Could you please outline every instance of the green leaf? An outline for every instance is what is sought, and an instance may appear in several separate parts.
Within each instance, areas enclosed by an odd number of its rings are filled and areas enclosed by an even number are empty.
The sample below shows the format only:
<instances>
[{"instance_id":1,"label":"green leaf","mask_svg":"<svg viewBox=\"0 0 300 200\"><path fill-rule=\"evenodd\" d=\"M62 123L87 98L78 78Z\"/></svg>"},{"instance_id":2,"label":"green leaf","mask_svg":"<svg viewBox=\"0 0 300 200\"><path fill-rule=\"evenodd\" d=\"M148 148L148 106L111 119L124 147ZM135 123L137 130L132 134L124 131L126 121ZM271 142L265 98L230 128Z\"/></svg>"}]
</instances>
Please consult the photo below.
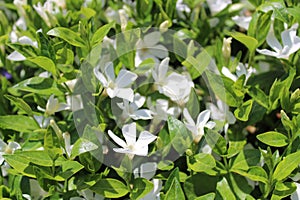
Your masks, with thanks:
<instances>
[{"instance_id":1,"label":"green leaf","mask_svg":"<svg viewBox=\"0 0 300 200\"><path fill-rule=\"evenodd\" d=\"M48 39L44 34L43 32L39 31L38 30L37 34L39 38L41 53L41 55L49 58L55 63L56 62L56 58L55 51L53 45L52 46Z\"/></svg>"},{"instance_id":2,"label":"green leaf","mask_svg":"<svg viewBox=\"0 0 300 200\"><path fill-rule=\"evenodd\" d=\"M34 93L42 95L46 95L53 94L56 96L60 96L65 94L64 93L58 89L58 85L57 84L54 80L50 78L38 77L34 77L30 78L20 82L7 90L13 94L18 94L18 90Z\"/></svg>"},{"instance_id":3,"label":"green leaf","mask_svg":"<svg viewBox=\"0 0 300 200\"><path fill-rule=\"evenodd\" d=\"M62 172L57 175L63 178L63 179L67 179L71 177L82 169L84 168L84 166L80 164L80 163L76 161L71 161L69 160L62 163Z\"/></svg>"},{"instance_id":4,"label":"green leaf","mask_svg":"<svg viewBox=\"0 0 300 200\"><path fill-rule=\"evenodd\" d=\"M179 182L179 169L177 166L170 174L164 186L164 191L166 192L170 189L174 179L177 179Z\"/></svg>"},{"instance_id":5,"label":"green leaf","mask_svg":"<svg viewBox=\"0 0 300 200\"><path fill-rule=\"evenodd\" d=\"M192 89L189 96L189 100L186 105L186 107L188 110L190 114L193 119L197 118L197 117L200 112L200 105L197 94L196 95L195 89Z\"/></svg>"},{"instance_id":6,"label":"green leaf","mask_svg":"<svg viewBox=\"0 0 300 200\"><path fill-rule=\"evenodd\" d=\"M133 184L133 188L131 192L130 197L132 199L140 199L147 195L153 188L154 187L152 182L144 178L136 178L138 179L134 179Z\"/></svg>"},{"instance_id":7,"label":"green leaf","mask_svg":"<svg viewBox=\"0 0 300 200\"><path fill-rule=\"evenodd\" d=\"M288 155L281 161L280 161L275 170L273 174L273 180L280 181L284 179L289 176L292 172L292 171L296 169L300 163L300 151L298 151L296 152Z\"/></svg>"},{"instance_id":8,"label":"green leaf","mask_svg":"<svg viewBox=\"0 0 300 200\"><path fill-rule=\"evenodd\" d=\"M73 146L71 153L71 154L70 158L73 159L77 156L86 152L87 152L97 149L98 147L97 145L93 143L88 140L83 138L79 138L75 143Z\"/></svg>"},{"instance_id":9,"label":"green leaf","mask_svg":"<svg viewBox=\"0 0 300 200\"><path fill-rule=\"evenodd\" d=\"M247 170L252 166L253 166L257 165L260 160L260 151L256 149L247 149L242 151L238 154L238 155L234 160L232 165L231 170L238 169L243 170Z\"/></svg>"},{"instance_id":10,"label":"green leaf","mask_svg":"<svg viewBox=\"0 0 300 200\"><path fill-rule=\"evenodd\" d=\"M299 8L295 7L290 7L292 8L287 8L289 14L293 16L298 22L299 24L300 22L300 17Z\"/></svg>"},{"instance_id":11,"label":"green leaf","mask_svg":"<svg viewBox=\"0 0 300 200\"><path fill-rule=\"evenodd\" d=\"M278 147L282 147L287 145L288 143L288 138L284 135L278 132L272 131L270 131L265 133L257 135L257 139L266 144L270 146Z\"/></svg>"},{"instance_id":12,"label":"green leaf","mask_svg":"<svg viewBox=\"0 0 300 200\"><path fill-rule=\"evenodd\" d=\"M236 169L233 170L234 172L239 174L250 179L254 181L258 181L263 183L268 184L268 176L266 172L262 167L258 166L253 166L251 167L250 167L248 171L247 171Z\"/></svg>"},{"instance_id":13,"label":"green leaf","mask_svg":"<svg viewBox=\"0 0 300 200\"><path fill-rule=\"evenodd\" d=\"M5 97L13 103L19 108L24 111L25 111L30 117L33 113L30 106L26 103L23 99L9 95L4 95Z\"/></svg>"},{"instance_id":14,"label":"green leaf","mask_svg":"<svg viewBox=\"0 0 300 200\"><path fill-rule=\"evenodd\" d=\"M279 181L279 182L276 183L275 188L272 195L271 200L278 199L283 199L283 198L288 196L294 193L297 189L297 185L293 182L285 182L283 183Z\"/></svg>"},{"instance_id":15,"label":"green leaf","mask_svg":"<svg viewBox=\"0 0 300 200\"><path fill-rule=\"evenodd\" d=\"M226 199L235 200L236 198L229 185L228 182L224 176L223 179L217 183L217 188L216 188L218 193L217 194L217 198L218 196L219 194L221 198L222 199Z\"/></svg>"},{"instance_id":16,"label":"green leaf","mask_svg":"<svg viewBox=\"0 0 300 200\"><path fill-rule=\"evenodd\" d=\"M192 136L190 132L189 133L186 127L182 122L177 119L176 119L173 117L169 116L167 123L168 123L168 128L170 136L171 141L170 142L179 155L183 154L188 148L192 143Z\"/></svg>"},{"instance_id":17,"label":"green leaf","mask_svg":"<svg viewBox=\"0 0 300 200\"><path fill-rule=\"evenodd\" d=\"M252 108L253 102L253 100L251 99L245 102L239 107L234 111L234 114L236 118L242 121L247 121Z\"/></svg>"},{"instance_id":18,"label":"green leaf","mask_svg":"<svg viewBox=\"0 0 300 200\"><path fill-rule=\"evenodd\" d=\"M27 60L37 65L45 70L50 72L54 75L56 76L57 75L56 68L54 62L50 59L46 57L42 56L36 56L38 57L31 58L27 58Z\"/></svg>"},{"instance_id":19,"label":"green leaf","mask_svg":"<svg viewBox=\"0 0 300 200\"><path fill-rule=\"evenodd\" d=\"M260 13L258 12L254 13L251 21L249 25L248 34L250 36L256 38L258 42L258 46L262 45L264 43L267 36L268 35L271 23L271 21L272 11L270 11L266 13Z\"/></svg>"},{"instance_id":20,"label":"green leaf","mask_svg":"<svg viewBox=\"0 0 300 200\"><path fill-rule=\"evenodd\" d=\"M217 165L216 164L214 157L212 155L203 153L198 153L200 154L196 154L193 158L190 158L189 168L196 172L204 172L213 168Z\"/></svg>"},{"instance_id":21,"label":"green leaf","mask_svg":"<svg viewBox=\"0 0 300 200\"><path fill-rule=\"evenodd\" d=\"M35 121L35 120L30 117L19 115L8 115L4 116L0 116L0 128L4 129L8 129L13 130L20 132L31 132L37 129L41 129L40 128L36 122Z\"/></svg>"},{"instance_id":22,"label":"green leaf","mask_svg":"<svg viewBox=\"0 0 300 200\"><path fill-rule=\"evenodd\" d=\"M215 198L215 193L209 193L204 195L203 195L196 198L193 200L214 200Z\"/></svg>"},{"instance_id":23,"label":"green leaf","mask_svg":"<svg viewBox=\"0 0 300 200\"><path fill-rule=\"evenodd\" d=\"M268 105L269 99L267 95L266 95L264 91L263 91L258 87L251 87L248 91L248 93L253 99L255 101L260 105L267 109L269 108L269 103Z\"/></svg>"},{"instance_id":24,"label":"green leaf","mask_svg":"<svg viewBox=\"0 0 300 200\"><path fill-rule=\"evenodd\" d=\"M63 27L57 27L52 29L47 32L47 35L55 36L60 38L64 40L68 43L74 46L81 47L86 47L86 44L84 40L76 33L70 29Z\"/></svg>"},{"instance_id":25,"label":"green leaf","mask_svg":"<svg viewBox=\"0 0 300 200\"><path fill-rule=\"evenodd\" d=\"M285 8L277 8L274 6L273 5L274 13L275 18L276 18L285 23L289 24L290 22L289 17L289 13L287 9L288 8L283 7Z\"/></svg>"},{"instance_id":26,"label":"green leaf","mask_svg":"<svg viewBox=\"0 0 300 200\"><path fill-rule=\"evenodd\" d=\"M203 173L200 172L193 175L186 179L184 183L184 190L187 197L187 199L195 199L200 196L204 195L208 193L214 193L216 190L216 186L219 179L219 175L211 176L207 174Z\"/></svg>"},{"instance_id":27,"label":"green leaf","mask_svg":"<svg viewBox=\"0 0 300 200\"><path fill-rule=\"evenodd\" d=\"M176 37L173 37L173 49L174 47L173 51L177 54L175 54L177 59L180 61L183 61L187 56L187 44L185 42L180 39Z\"/></svg>"},{"instance_id":28,"label":"green leaf","mask_svg":"<svg viewBox=\"0 0 300 200\"><path fill-rule=\"evenodd\" d=\"M170 188L167 192L165 196L165 199L185 199L185 196L180 184L178 180L177 179L173 179L173 181Z\"/></svg>"},{"instance_id":29,"label":"green leaf","mask_svg":"<svg viewBox=\"0 0 300 200\"><path fill-rule=\"evenodd\" d=\"M92 38L91 41L92 46L94 46L101 42L102 42L103 38L107 35L110 30L114 25L114 22L110 22L112 23L106 24L102 26L94 33Z\"/></svg>"},{"instance_id":30,"label":"green leaf","mask_svg":"<svg viewBox=\"0 0 300 200\"><path fill-rule=\"evenodd\" d=\"M226 144L226 140L217 132L213 130L209 129L206 129L205 134L205 139L207 143L212 149L215 152L220 155L225 155L227 150Z\"/></svg>"},{"instance_id":31,"label":"green leaf","mask_svg":"<svg viewBox=\"0 0 300 200\"><path fill-rule=\"evenodd\" d=\"M196 58L193 56L188 56L185 61L182 62L183 65L186 66L190 74L192 79L195 79L202 75L202 74L206 69L209 64L210 64L211 60L211 56L204 50L196 56Z\"/></svg>"},{"instance_id":32,"label":"green leaf","mask_svg":"<svg viewBox=\"0 0 300 200\"><path fill-rule=\"evenodd\" d=\"M233 38L237 40L243 44L248 48L251 53L255 52L256 49L258 44L258 41L254 38L250 36L248 36L242 33L238 32L230 32L230 34Z\"/></svg>"},{"instance_id":33,"label":"green leaf","mask_svg":"<svg viewBox=\"0 0 300 200\"><path fill-rule=\"evenodd\" d=\"M93 191L107 198L119 198L125 196L128 192L128 188L122 182L115 179L109 178L99 180L95 185L93 185L90 189Z\"/></svg>"}]
</instances>

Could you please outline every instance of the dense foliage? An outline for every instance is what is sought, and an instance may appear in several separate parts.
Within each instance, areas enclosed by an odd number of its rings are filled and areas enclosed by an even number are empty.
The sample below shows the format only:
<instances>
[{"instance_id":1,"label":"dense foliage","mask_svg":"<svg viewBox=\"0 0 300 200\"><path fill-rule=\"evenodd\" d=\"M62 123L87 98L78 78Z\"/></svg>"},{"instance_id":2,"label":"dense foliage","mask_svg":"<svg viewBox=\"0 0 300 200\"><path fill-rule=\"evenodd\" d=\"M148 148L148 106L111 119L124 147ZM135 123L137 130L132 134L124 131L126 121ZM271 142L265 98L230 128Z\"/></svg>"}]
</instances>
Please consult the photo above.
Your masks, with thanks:
<instances>
[{"instance_id":1,"label":"dense foliage","mask_svg":"<svg viewBox=\"0 0 300 200\"><path fill-rule=\"evenodd\" d=\"M300 199L300 92L299 88L300 62L299 56L300 42L299 32L300 14L300 3L296 0L141 0L134 1L75 0L0 0L0 176L0 199L6 199L167 199L248 199Z\"/></svg>"}]
</instances>

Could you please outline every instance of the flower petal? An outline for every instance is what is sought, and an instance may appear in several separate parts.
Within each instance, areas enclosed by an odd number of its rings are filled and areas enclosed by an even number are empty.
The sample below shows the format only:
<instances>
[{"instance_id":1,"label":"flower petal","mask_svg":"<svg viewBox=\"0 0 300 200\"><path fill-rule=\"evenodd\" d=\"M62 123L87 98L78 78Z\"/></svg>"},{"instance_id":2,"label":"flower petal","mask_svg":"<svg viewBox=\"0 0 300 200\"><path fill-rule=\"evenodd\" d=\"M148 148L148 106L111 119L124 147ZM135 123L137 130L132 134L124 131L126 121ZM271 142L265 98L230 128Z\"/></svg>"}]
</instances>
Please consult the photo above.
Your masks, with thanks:
<instances>
[{"instance_id":1,"label":"flower petal","mask_svg":"<svg viewBox=\"0 0 300 200\"><path fill-rule=\"evenodd\" d=\"M203 125L207 123L210 117L210 113L212 113L208 110L205 110L203 111L198 115L197 120L197 126L199 125Z\"/></svg>"},{"instance_id":2,"label":"flower petal","mask_svg":"<svg viewBox=\"0 0 300 200\"><path fill-rule=\"evenodd\" d=\"M94 73L96 77L100 82L103 86L104 87L108 87L108 82L104 75L99 71L100 69L100 65L96 66L94 69Z\"/></svg>"},{"instance_id":3,"label":"flower petal","mask_svg":"<svg viewBox=\"0 0 300 200\"><path fill-rule=\"evenodd\" d=\"M114 94L116 95L113 95L123 99L127 100L131 102L133 102L134 98L134 93L132 89L130 88L117 88L114 90Z\"/></svg>"},{"instance_id":4,"label":"flower petal","mask_svg":"<svg viewBox=\"0 0 300 200\"><path fill-rule=\"evenodd\" d=\"M124 148L127 147L127 144L121 139L117 136L110 130L108 130L108 134L114 141L116 143L122 147Z\"/></svg>"},{"instance_id":5,"label":"flower petal","mask_svg":"<svg viewBox=\"0 0 300 200\"><path fill-rule=\"evenodd\" d=\"M142 131L140 134L138 139L136 143L136 147L139 148L147 146L157 138L158 137L154 135L147 131Z\"/></svg>"},{"instance_id":6,"label":"flower petal","mask_svg":"<svg viewBox=\"0 0 300 200\"><path fill-rule=\"evenodd\" d=\"M135 74L127 70L122 69L119 73L117 78L116 81L115 80L117 86L121 88L127 87L131 84L136 80L138 76Z\"/></svg>"},{"instance_id":7,"label":"flower petal","mask_svg":"<svg viewBox=\"0 0 300 200\"><path fill-rule=\"evenodd\" d=\"M271 48L277 52L280 52L278 51L282 50L282 46L279 42L274 33L273 28L271 25L270 30L270 31L267 36L266 40L268 44Z\"/></svg>"},{"instance_id":8,"label":"flower petal","mask_svg":"<svg viewBox=\"0 0 300 200\"><path fill-rule=\"evenodd\" d=\"M122 129L122 133L125 139L128 146L131 145L135 145L136 141L136 123L135 122L128 124L124 125Z\"/></svg>"},{"instance_id":9,"label":"flower petal","mask_svg":"<svg viewBox=\"0 0 300 200\"><path fill-rule=\"evenodd\" d=\"M163 81L165 79L168 69L169 62L170 58L168 57L166 57L166 58L162 60L158 67L158 70L156 70L158 75L158 79L159 81Z\"/></svg>"},{"instance_id":10,"label":"flower petal","mask_svg":"<svg viewBox=\"0 0 300 200\"><path fill-rule=\"evenodd\" d=\"M130 116L131 118L135 120L141 119L144 120L152 119L153 118L151 114L151 111L146 109L141 109L136 111L131 115Z\"/></svg>"},{"instance_id":11,"label":"flower petal","mask_svg":"<svg viewBox=\"0 0 300 200\"><path fill-rule=\"evenodd\" d=\"M105 66L105 75L107 76L108 80L113 81L114 83L115 79L115 76L113 64L112 62L108 62Z\"/></svg>"},{"instance_id":12,"label":"flower petal","mask_svg":"<svg viewBox=\"0 0 300 200\"><path fill-rule=\"evenodd\" d=\"M184 108L183 113L183 115L189 125L193 126L197 126L196 125L194 121L186 108Z\"/></svg>"},{"instance_id":13,"label":"flower petal","mask_svg":"<svg viewBox=\"0 0 300 200\"><path fill-rule=\"evenodd\" d=\"M154 46L149 48L149 53L154 56L161 59L166 57L168 56L168 52L167 48L162 45L156 45Z\"/></svg>"}]
</instances>

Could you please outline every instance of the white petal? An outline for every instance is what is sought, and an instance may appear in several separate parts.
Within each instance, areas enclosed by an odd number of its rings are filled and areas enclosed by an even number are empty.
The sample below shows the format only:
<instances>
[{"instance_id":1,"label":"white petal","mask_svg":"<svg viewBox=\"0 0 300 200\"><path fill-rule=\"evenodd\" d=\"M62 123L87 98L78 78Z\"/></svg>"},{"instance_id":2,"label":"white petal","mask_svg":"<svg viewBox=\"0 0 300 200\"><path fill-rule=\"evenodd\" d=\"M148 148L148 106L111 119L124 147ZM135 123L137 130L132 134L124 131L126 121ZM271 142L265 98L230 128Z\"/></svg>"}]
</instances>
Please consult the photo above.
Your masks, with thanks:
<instances>
[{"instance_id":1,"label":"white petal","mask_svg":"<svg viewBox=\"0 0 300 200\"><path fill-rule=\"evenodd\" d=\"M109 97L112 98L116 97L117 96L118 88L114 89L110 88L107 88L106 91ZM121 96L120 98L122 98Z\"/></svg>"},{"instance_id":2,"label":"white petal","mask_svg":"<svg viewBox=\"0 0 300 200\"><path fill-rule=\"evenodd\" d=\"M0 139L0 152L4 152L7 146L7 145L4 141Z\"/></svg>"},{"instance_id":3,"label":"white petal","mask_svg":"<svg viewBox=\"0 0 300 200\"><path fill-rule=\"evenodd\" d=\"M183 115L189 125L196 126L196 125L194 121L186 108L184 108L183 113Z\"/></svg>"},{"instance_id":4,"label":"white petal","mask_svg":"<svg viewBox=\"0 0 300 200\"><path fill-rule=\"evenodd\" d=\"M130 145L134 145L136 142L136 123L135 122L128 124L124 125L122 129L122 133L125 139L128 146Z\"/></svg>"},{"instance_id":5,"label":"white petal","mask_svg":"<svg viewBox=\"0 0 300 200\"><path fill-rule=\"evenodd\" d=\"M138 141L137 139L136 146L139 147L143 147L147 146L157 138L158 137L154 135L147 131L142 131L139 136Z\"/></svg>"},{"instance_id":6,"label":"white petal","mask_svg":"<svg viewBox=\"0 0 300 200\"><path fill-rule=\"evenodd\" d=\"M145 120L151 119L153 118L151 114L151 111L146 109L141 109L136 111L131 115L130 115L132 119L136 120L140 119Z\"/></svg>"},{"instance_id":7,"label":"white petal","mask_svg":"<svg viewBox=\"0 0 300 200\"><path fill-rule=\"evenodd\" d=\"M210 117L210 112L209 110L205 110L203 111L198 115L197 120L197 125L202 125L206 124Z\"/></svg>"},{"instance_id":8,"label":"white petal","mask_svg":"<svg viewBox=\"0 0 300 200\"><path fill-rule=\"evenodd\" d=\"M141 156L147 156L148 154L148 146L142 146L144 147L140 147L133 150L135 151L132 151L133 154Z\"/></svg>"},{"instance_id":9,"label":"white petal","mask_svg":"<svg viewBox=\"0 0 300 200\"><path fill-rule=\"evenodd\" d=\"M115 92L115 96L117 96L118 97L129 101L132 102L134 98L134 93L132 89L130 88L117 88L113 91Z\"/></svg>"},{"instance_id":10,"label":"white petal","mask_svg":"<svg viewBox=\"0 0 300 200\"><path fill-rule=\"evenodd\" d=\"M116 82L117 86L123 88L128 86L134 82L137 78L138 76L135 74L127 70L122 69L119 73L117 78L115 82Z\"/></svg>"},{"instance_id":11,"label":"white petal","mask_svg":"<svg viewBox=\"0 0 300 200\"><path fill-rule=\"evenodd\" d=\"M19 43L28 45L35 46L35 45L31 38L30 38L26 36L23 36L19 38Z\"/></svg>"},{"instance_id":12,"label":"white petal","mask_svg":"<svg viewBox=\"0 0 300 200\"><path fill-rule=\"evenodd\" d=\"M262 54L275 57L279 57L279 54L276 52L271 51L266 49L262 49L262 50L257 49L256 51L261 54Z\"/></svg>"},{"instance_id":13,"label":"white petal","mask_svg":"<svg viewBox=\"0 0 300 200\"><path fill-rule=\"evenodd\" d=\"M24 56L20 53L16 51L13 52L9 55L7 57L8 60L15 61L22 61L26 60L26 57Z\"/></svg>"},{"instance_id":14,"label":"white petal","mask_svg":"<svg viewBox=\"0 0 300 200\"><path fill-rule=\"evenodd\" d=\"M19 145L17 142L10 142L9 141L8 146L12 151L19 149L21 149L20 143Z\"/></svg>"},{"instance_id":15,"label":"white petal","mask_svg":"<svg viewBox=\"0 0 300 200\"><path fill-rule=\"evenodd\" d=\"M116 143L122 147L125 148L127 145L124 141L114 134L112 131L108 130L108 134L114 141Z\"/></svg>"},{"instance_id":16,"label":"white petal","mask_svg":"<svg viewBox=\"0 0 300 200\"><path fill-rule=\"evenodd\" d=\"M237 79L237 76L233 75L229 70L227 67L222 67L222 70L221 71L223 75L229 78L234 81L238 80Z\"/></svg>"},{"instance_id":17,"label":"white petal","mask_svg":"<svg viewBox=\"0 0 300 200\"><path fill-rule=\"evenodd\" d=\"M210 129L214 128L216 124L215 122L211 121L210 121L204 126Z\"/></svg>"},{"instance_id":18,"label":"white petal","mask_svg":"<svg viewBox=\"0 0 300 200\"><path fill-rule=\"evenodd\" d=\"M165 79L168 69L169 62L170 58L168 57L166 57L166 58L162 60L162 61L158 67L157 74L158 72L158 80L160 80L160 81L164 79Z\"/></svg>"},{"instance_id":19,"label":"white petal","mask_svg":"<svg viewBox=\"0 0 300 200\"><path fill-rule=\"evenodd\" d=\"M113 64L112 62L108 62L105 67L105 75L107 76L108 80L113 81L114 83L115 77Z\"/></svg>"},{"instance_id":20,"label":"white petal","mask_svg":"<svg viewBox=\"0 0 300 200\"><path fill-rule=\"evenodd\" d=\"M98 65L98 66L94 68L94 73L96 77L100 82L103 86L104 87L108 87L108 83L107 80L103 74L99 71L100 69L100 65Z\"/></svg>"},{"instance_id":21,"label":"white petal","mask_svg":"<svg viewBox=\"0 0 300 200\"><path fill-rule=\"evenodd\" d=\"M274 33L273 28L271 25L270 30L270 31L267 36L266 40L268 44L271 48L277 52L280 52L278 51L282 50L282 46L277 39Z\"/></svg>"},{"instance_id":22,"label":"white petal","mask_svg":"<svg viewBox=\"0 0 300 200\"><path fill-rule=\"evenodd\" d=\"M135 104L136 108L139 108L143 106L146 100L147 99L143 96L142 96L138 93L137 92L134 96L134 100L133 104Z\"/></svg>"}]
</instances>

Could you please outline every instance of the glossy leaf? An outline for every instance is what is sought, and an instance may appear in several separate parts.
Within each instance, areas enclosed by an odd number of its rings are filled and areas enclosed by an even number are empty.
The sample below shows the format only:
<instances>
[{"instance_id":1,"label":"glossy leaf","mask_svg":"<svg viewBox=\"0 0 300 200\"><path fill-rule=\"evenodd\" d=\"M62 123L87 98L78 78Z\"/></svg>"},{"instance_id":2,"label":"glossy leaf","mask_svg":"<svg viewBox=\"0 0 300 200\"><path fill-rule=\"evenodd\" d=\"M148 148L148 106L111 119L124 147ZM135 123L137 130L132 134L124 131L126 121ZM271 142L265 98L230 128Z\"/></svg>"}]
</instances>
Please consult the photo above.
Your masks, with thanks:
<instances>
[{"instance_id":1,"label":"glossy leaf","mask_svg":"<svg viewBox=\"0 0 300 200\"><path fill-rule=\"evenodd\" d=\"M90 189L93 191L107 198L119 198L125 196L128 192L128 188L122 182L115 179L109 178L99 180L95 185L93 185Z\"/></svg>"},{"instance_id":2,"label":"glossy leaf","mask_svg":"<svg viewBox=\"0 0 300 200\"><path fill-rule=\"evenodd\" d=\"M0 128L5 129L14 130L20 132L31 132L37 129L41 129L40 128L35 120L30 117L25 116L21 115L8 115L4 116L0 116Z\"/></svg>"},{"instance_id":3,"label":"glossy leaf","mask_svg":"<svg viewBox=\"0 0 300 200\"><path fill-rule=\"evenodd\" d=\"M86 47L86 44L84 40L76 33L70 29L63 27L57 27L52 29L47 32L47 35L55 36L60 38L64 40L70 44L74 46L81 47Z\"/></svg>"},{"instance_id":4,"label":"glossy leaf","mask_svg":"<svg viewBox=\"0 0 300 200\"><path fill-rule=\"evenodd\" d=\"M297 151L297 152L287 155L283 160L279 162L279 163L275 169L274 173L272 178L275 180L280 181L284 179L289 176L290 173L297 168L300 163L300 151Z\"/></svg>"},{"instance_id":5,"label":"glossy leaf","mask_svg":"<svg viewBox=\"0 0 300 200\"><path fill-rule=\"evenodd\" d=\"M278 147L282 147L287 145L288 143L288 138L284 135L278 132L272 131L257 135L257 139L266 144L271 146Z\"/></svg>"}]
</instances>

